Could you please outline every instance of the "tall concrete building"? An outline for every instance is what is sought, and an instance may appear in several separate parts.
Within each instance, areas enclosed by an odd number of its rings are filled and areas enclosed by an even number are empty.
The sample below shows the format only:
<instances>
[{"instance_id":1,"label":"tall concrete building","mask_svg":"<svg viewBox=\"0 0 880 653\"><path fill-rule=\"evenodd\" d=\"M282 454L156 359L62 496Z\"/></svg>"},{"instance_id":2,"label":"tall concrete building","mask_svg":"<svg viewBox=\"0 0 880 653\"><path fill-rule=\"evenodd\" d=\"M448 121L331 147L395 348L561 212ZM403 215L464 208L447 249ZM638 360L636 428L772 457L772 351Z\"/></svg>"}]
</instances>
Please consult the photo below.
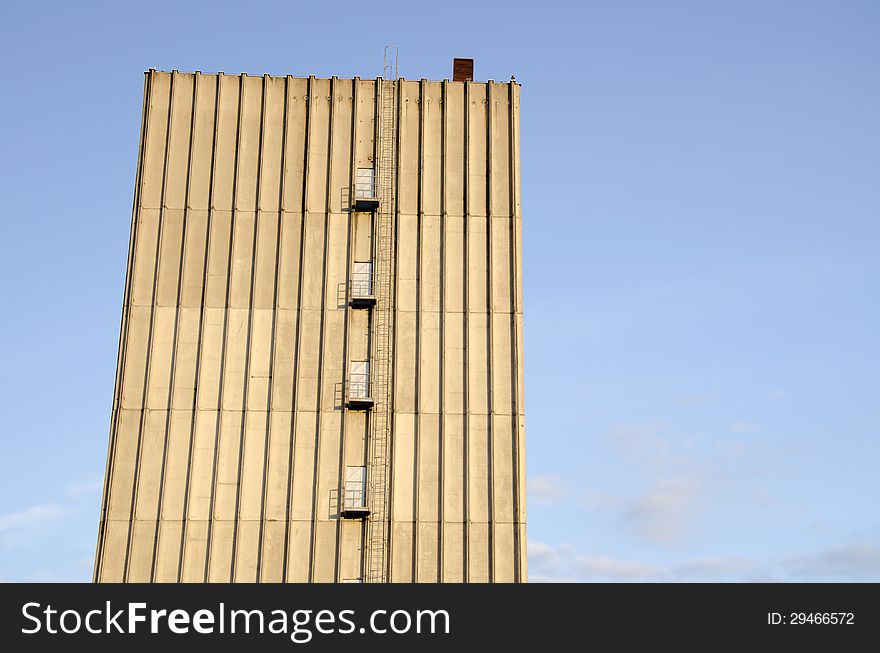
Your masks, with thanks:
<instances>
[{"instance_id":1,"label":"tall concrete building","mask_svg":"<svg viewBox=\"0 0 880 653\"><path fill-rule=\"evenodd\" d=\"M516 83L472 82L464 65L455 67L463 81L330 79L148 71L147 76L107 467L94 577L99 582L523 582L527 579L524 456L519 123L520 88Z\"/></svg>"}]
</instances>

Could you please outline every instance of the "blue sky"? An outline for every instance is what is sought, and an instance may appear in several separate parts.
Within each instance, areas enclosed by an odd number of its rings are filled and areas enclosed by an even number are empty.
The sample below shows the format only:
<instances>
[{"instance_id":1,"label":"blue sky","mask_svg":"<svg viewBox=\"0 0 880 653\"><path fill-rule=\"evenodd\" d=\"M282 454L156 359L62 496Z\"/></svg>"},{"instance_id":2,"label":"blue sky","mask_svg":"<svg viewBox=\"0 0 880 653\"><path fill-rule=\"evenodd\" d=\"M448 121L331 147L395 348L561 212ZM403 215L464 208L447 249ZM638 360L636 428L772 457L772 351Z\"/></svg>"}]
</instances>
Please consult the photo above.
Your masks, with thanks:
<instances>
[{"instance_id":1,"label":"blue sky","mask_svg":"<svg viewBox=\"0 0 880 653\"><path fill-rule=\"evenodd\" d=\"M91 573L110 412L143 83L146 68L307 75L381 75L383 45L398 43L402 77L449 77L452 56L474 56L477 78L522 81L528 519L531 580L880 580L880 382L880 118L880 4L873 2L762 1L383 3L381 15L370 15L362 3L226 2L6 2L1 7L0 196L2 200L0 374L0 580L87 580Z\"/></svg>"}]
</instances>

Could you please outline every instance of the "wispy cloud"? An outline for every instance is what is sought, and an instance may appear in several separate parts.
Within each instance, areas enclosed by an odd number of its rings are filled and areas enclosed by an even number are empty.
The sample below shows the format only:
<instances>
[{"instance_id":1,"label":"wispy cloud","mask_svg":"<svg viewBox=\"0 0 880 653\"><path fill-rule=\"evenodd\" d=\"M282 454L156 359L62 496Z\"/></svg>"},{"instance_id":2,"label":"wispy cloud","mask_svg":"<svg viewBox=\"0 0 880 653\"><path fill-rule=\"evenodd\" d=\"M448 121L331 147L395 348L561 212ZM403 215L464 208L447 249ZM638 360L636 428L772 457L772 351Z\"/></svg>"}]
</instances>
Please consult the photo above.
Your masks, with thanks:
<instances>
[{"instance_id":1,"label":"wispy cloud","mask_svg":"<svg viewBox=\"0 0 880 653\"><path fill-rule=\"evenodd\" d=\"M534 582L574 582L578 580L571 569L571 561L576 551L571 544L552 545L543 541L527 540L527 550L529 569L529 581Z\"/></svg>"},{"instance_id":2,"label":"wispy cloud","mask_svg":"<svg viewBox=\"0 0 880 653\"><path fill-rule=\"evenodd\" d=\"M622 560L602 555L579 554L573 545L567 543L555 546L542 541L529 540L528 544L529 576L531 582L565 582L658 580L662 575L660 570L653 565L631 560Z\"/></svg>"},{"instance_id":3,"label":"wispy cloud","mask_svg":"<svg viewBox=\"0 0 880 653\"><path fill-rule=\"evenodd\" d=\"M698 506L696 501L698 485L693 479L679 478L659 482L640 498L623 515L624 524L641 537L651 542L665 544L678 540L688 529Z\"/></svg>"},{"instance_id":4,"label":"wispy cloud","mask_svg":"<svg viewBox=\"0 0 880 653\"><path fill-rule=\"evenodd\" d=\"M625 559L607 555L578 553L571 544L553 546L544 542L529 541L529 580L536 583L545 582L713 582L736 581L740 582L778 580L764 570L756 561L743 557L712 557L687 560L666 566L656 563L633 559Z\"/></svg>"},{"instance_id":5,"label":"wispy cloud","mask_svg":"<svg viewBox=\"0 0 880 653\"><path fill-rule=\"evenodd\" d=\"M620 424L612 428L608 435L610 442L626 456L637 459L657 460L666 456L670 448L670 442L660 434L662 425L658 423L650 423L646 424Z\"/></svg>"},{"instance_id":6,"label":"wispy cloud","mask_svg":"<svg viewBox=\"0 0 880 653\"><path fill-rule=\"evenodd\" d=\"M529 576L530 582L585 582L594 581L615 582L654 581L663 580L667 575L656 565L635 560L625 560L603 555L578 553L573 545L565 544L554 546L542 541L530 541L528 542Z\"/></svg>"},{"instance_id":7,"label":"wispy cloud","mask_svg":"<svg viewBox=\"0 0 880 653\"><path fill-rule=\"evenodd\" d=\"M782 559L760 561L744 555L713 556L671 561L667 563L621 558L612 555L579 552L572 544L552 545L542 541L528 541L530 582L783 582L787 580L800 581L877 582L880 578L880 547L872 544L853 544L828 549L814 554Z\"/></svg>"},{"instance_id":8,"label":"wispy cloud","mask_svg":"<svg viewBox=\"0 0 880 653\"><path fill-rule=\"evenodd\" d=\"M86 554L93 546L93 532L90 527L83 527L84 519L93 520L94 503L90 497L86 500L76 498L87 491L84 483L77 482L68 484L60 483L57 501L31 505L0 515L0 573L11 582L80 582L89 579L88 565L71 563L72 556L77 556L85 561Z\"/></svg>"},{"instance_id":9,"label":"wispy cloud","mask_svg":"<svg viewBox=\"0 0 880 653\"><path fill-rule=\"evenodd\" d=\"M876 582L880 579L880 546L865 544L857 544L828 549L813 555L790 558L785 565L790 575L799 580L869 581Z\"/></svg>"},{"instance_id":10,"label":"wispy cloud","mask_svg":"<svg viewBox=\"0 0 880 653\"><path fill-rule=\"evenodd\" d=\"M0 515L0 533L6 533L48 523L62 518L66 514L59 506L51 504L45 504L28 507L20 511Z\"/></svg>"},{"instance_id":11,"label":"wispy cloud","mask_svg":"<svg viewBox=\"0 0 880 653\"><path fill-rule=\"evenodd\" d=\"M637 581L656 580L662 578L662 571L657 567L653 565L631 560L621 560L603 556L589 556L581 555L575 557L573 565L580 578L587 581Z\"/></svg>"},{"instance_id":12,"label":"wispy cloud","mask_svg":"<svg viewBox=\"0 0 880 653\"><path fill-rule=\"evenodd\" d=\"M566 564L568 559L574 551L574 547L569 544L565 544L558 546L552 546L542 541L529 540L527 544L527 549L529 564L538 575L551 575L559 572Z\"/></svg>"},{"instance_id":13,"label":"wispy cloud","mask_svg":"<svg viewBox=\"0 0 880 653\"><path fill-rule=\"evenodd\" d=\"M720 579L728 580L733 579L747 580L759 577L760 573L756 562L745 557L708 557L687 561L675 567L672 573L676 579L684 581L716 581Z\"/></svg>"},{"instance_id":14,"label":"wispy cloud","mask_svg":"<svg viewBox=\"0 0 880 653\"><path fill-rule=\"evenodd\" d=\"M529 477L527 480L527 490L529 500L534 502L548 504L555 504L564 502L568 496L568 490L566 484L560 476L553 474L546 474Z\"/></svg>"},{"instance_id":15,"label":"wispy cloud","mask_svg":"<svg viewBox=\"0 0 880 653\"><path fill-rule=\"evenodd\" d=\"M622 498L618 496L603 492L588 492L581 497L580 504L588 510L594 511L615 510L619 510L624 503Z\"/></svg>"}]
</instances>

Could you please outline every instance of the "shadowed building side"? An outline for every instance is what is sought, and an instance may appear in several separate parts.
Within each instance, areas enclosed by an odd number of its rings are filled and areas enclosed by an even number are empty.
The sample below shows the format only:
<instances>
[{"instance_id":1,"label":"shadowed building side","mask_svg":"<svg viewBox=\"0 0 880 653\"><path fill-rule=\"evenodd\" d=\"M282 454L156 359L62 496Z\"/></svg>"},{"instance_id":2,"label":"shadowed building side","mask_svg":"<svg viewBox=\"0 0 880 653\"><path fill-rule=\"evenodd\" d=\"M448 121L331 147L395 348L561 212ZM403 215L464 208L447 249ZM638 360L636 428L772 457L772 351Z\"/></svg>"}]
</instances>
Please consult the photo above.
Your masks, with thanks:
<instances>
[{"instance_id":1,"label":"shadowed building side","mask_svg":"<svg viewBox=\"0 0 880 653\"><path fill-rule=\"evenodd\" d=\"M526 572L519 139L519 86L514 83L296 78L150 71L147 76L107 467L95 567L98 582L525 582ZM376 432L386 422L386 441Z\"/></svg>"}]
</instances>

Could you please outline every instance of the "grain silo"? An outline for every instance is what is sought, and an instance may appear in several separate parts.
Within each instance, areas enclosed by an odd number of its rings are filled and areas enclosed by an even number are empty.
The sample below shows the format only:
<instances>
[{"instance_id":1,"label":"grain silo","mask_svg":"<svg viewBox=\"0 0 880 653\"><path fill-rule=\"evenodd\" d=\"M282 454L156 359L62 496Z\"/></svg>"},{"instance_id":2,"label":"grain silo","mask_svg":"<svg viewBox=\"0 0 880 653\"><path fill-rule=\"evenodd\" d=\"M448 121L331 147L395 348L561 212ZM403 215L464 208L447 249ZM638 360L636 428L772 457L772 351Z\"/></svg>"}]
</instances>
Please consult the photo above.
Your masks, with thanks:
<instances>
[{"instance_id":1,"label":"grain silo","mask_svg":"<svg viewBox=\"0 0 880 653\"><path fill-rule=\"evenodd\" d=\"M465 60L452 81L403 80L392 70L375 80L147 71L117 374L95 574L99 582L521 582L526 581L519 124L520 86L516 83L475 82Z\"/></svg>"}]
</instances>

